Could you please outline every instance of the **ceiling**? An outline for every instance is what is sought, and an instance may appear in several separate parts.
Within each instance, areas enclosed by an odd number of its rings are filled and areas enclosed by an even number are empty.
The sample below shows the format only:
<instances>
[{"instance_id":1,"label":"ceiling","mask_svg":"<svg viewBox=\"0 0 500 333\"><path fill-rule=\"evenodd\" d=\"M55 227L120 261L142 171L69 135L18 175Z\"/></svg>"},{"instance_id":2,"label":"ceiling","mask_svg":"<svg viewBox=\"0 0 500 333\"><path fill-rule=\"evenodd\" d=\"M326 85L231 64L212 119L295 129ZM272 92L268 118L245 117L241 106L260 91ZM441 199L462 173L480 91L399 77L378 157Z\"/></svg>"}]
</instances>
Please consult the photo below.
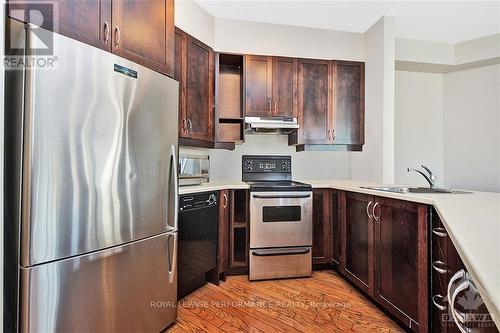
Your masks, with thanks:
<instances>
[{"instance_id":1,"label":"ceiling","mask_svg":"<svg viewBox=\"0 0 500 333\"><path fill-rule=\"evenodd\" d=\"M300 26L363 33L383 15L396 16L396 37L454 43L481 37L493 34L500 33L500 1L357 1L275 0L271 1L259 0L194 0L214 17L269 23Z\"/></svg>"}]
</instances>

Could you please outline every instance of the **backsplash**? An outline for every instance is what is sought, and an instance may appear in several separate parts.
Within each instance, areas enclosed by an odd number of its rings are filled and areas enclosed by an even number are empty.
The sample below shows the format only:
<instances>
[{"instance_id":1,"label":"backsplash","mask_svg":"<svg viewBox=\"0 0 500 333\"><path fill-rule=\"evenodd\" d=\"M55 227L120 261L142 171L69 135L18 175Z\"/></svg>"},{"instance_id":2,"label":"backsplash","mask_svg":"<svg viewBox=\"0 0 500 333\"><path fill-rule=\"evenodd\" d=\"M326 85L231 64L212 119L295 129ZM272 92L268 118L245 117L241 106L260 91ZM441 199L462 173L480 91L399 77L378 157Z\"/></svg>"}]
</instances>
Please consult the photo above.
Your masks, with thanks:
<instances>
[{"instance_id":1,"label":"backsplash","mask_svg":"<svg viewBox=\"0 0 500 333\"><path fill-rule=\"evenodd\" d=\"M294 147L288 146L288 137L285 135L253 134L245 135L245 143L241 145L237 145L234 151L184 147L180 147L180 154L202 154L210 156L210 181L241 180L241 155L290 155L292 158L292 171L294 179L349 179L350 175L350 152L296 152Z\"/></svg>"}]
</instances>

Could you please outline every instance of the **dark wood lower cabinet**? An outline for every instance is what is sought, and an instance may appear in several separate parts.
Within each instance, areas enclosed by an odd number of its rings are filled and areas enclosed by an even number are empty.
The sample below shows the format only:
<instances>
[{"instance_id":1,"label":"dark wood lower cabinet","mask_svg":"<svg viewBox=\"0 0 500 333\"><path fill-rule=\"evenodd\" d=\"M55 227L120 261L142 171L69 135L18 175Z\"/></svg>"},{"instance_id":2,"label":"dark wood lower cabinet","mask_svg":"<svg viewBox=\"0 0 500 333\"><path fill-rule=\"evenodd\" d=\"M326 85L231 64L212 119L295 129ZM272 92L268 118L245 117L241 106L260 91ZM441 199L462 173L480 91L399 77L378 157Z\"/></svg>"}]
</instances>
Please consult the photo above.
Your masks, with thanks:
<instances>
[{"instance_id":1,"label":"dark wood lower cabinet","mask_svg":"<svg viewBox=\"0 0 500 333\"><path fill-rule=\"evenodd\" d=\"M367 213L369 206L373 206L373 197L368 195L350 192L342 192L339 199L341 214L342 240L343 263L340 268L344 276L370 296L374 296L374 219L369 217Z\"/></svg>"},{"instance_id":2,"label":"dark wood lower cabinet","mask_svg":"<svg viewBox=\"0 0 500 333\"><path fill-rule=\"evenodd\" d=\"M342 239L341 216L339 207L339 198L338 191L334 190L330 190L331 207L330 205L331 213L331 250L331 261L335 267L339 267L341 263L342 253Z\"/></svg>"},{"instance_id":3,"label":"dark wood lower cabinet","mask_svg":"<svg viewBox=\"0 0 500 333\"><path fill-rule=\"evenodd\" d=\"M330 189L314 189L313 194L313 242L312 250L313 264L327 264L331 263L331 230Z\"/></svg>"},{"instance_id":4,"label":"dark wood lower cabinet","mask_svg":"<svg viewBox=\"0 0 500 333\"><path fill-rule=\"evenodd\" d=\"M225 281L228 268L228 252L229 242L228 235L230 219L230 212L231 208L230 201L230 190L220 190L219 193L219 203L218 226L218 240L217 263L217 271L219 279Z\"/></svg>"},{"instance_id":5,"label":"dark wood lower cabinet","mask_svg":"<svg viewBox=\"0 0 500 333\"><path fill-rule=\"evenodd\" d=\"M398 320L408 331L428 332L428 324L428 206L411 202L386 198L351 192L337 191L340 226L341 252L337 257L339 264L335 265L343 276L357 287L394 318Z\"/></svg>"},{"instance_id":6,"label":"dark wood lower cabinet","mask_svg":"<svg viewBox=\"0 0 500 333\"><path fill-rule=\"evenodd\" d=\"M491 317L491 316L482 299L475 290L469 287L458 293L455 304L448 304L448 287L449 283L451 296L455 290L468 281L473 284L475 283L470 277L465 275L467 270L436 211L432 208L431 215L431 262L429 266L431 271L431 277L430 308L431 318L429 331L443 333L461 333L461 331L453 319L452 310L465 314L466 318L465 324L461 324L464 330L470 329L470 333L498 333L499 331ZM451 283L450 282L456 274L459 274L457 279Z\"/></svg>"},{"instance_id":7,"label":"dark wood lower cabinet","mask_svg":"<svg viewBox=\"0 0 500 333\"><path fill-rule=\"evenodd\" d=\"M228 256L229 260L228 265L228 275L234 275L245 274L248 272L249 232L249 195L247 190L232 190L230 196L231 200L230 203L231 207L230 212L229 235L229 241Z\"/></svg>"},{"instance_id":8,"label":"dark wood lower cabinet","mask_svg":"<svg viewBox=\"0 0 500 333\"><path fill-rule=\"evenodd\" d=\"M428 276L428 253L427 249L428 217L428 206L411 202L378 197L374 199L373 220L375 227L376 258L375 263L375 299L388 311L406 325L413 331L427 332L428 314L428 290L427 286Z\"/></svg>"}]
</instances>

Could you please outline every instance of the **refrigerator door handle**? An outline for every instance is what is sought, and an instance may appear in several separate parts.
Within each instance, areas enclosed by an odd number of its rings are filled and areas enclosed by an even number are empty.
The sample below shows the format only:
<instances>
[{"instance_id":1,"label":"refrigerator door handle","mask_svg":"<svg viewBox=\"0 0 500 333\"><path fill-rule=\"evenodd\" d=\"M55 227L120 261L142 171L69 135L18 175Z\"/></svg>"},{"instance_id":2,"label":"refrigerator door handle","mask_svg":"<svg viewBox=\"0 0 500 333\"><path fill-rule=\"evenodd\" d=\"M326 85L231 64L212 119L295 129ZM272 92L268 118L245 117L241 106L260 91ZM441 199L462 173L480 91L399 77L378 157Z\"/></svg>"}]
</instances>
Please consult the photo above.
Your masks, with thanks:
<instances>
[{"instance_id":1,"label":"refrigerator door handle","mask_svg":"<svg viewBox=\"0 0 500 333\"><path fill-rule=\"evenodd\" d=\"M178 221L179 199L179 195L178 191L179 185L177 165L177 153L175 145L171 145L171 162L170 166L171 170L171 176L173 176L173 180L174 180L173 184L174 188L173 192L174 208L174 214L173 212L174 219L174 223L173 228L175 231L178 230Z\"/></svg>"},{"instance_id":2,"label":"refrigerator door handle","mask_svg":"<svg viewBox=\"0 0 500 333\"><path fill-rule=\"evenodd\" d=\"M177 233L173 233L166 236L168 237L167 242L167 250L168 270L169 268L168 274L169 282L170 284L174 283L175 275L176 277L177 255L177 241L178 237ZM170 242L171 236L173 239L173 244L172 251L170 251Z\"/></svg>"}]
</instances>

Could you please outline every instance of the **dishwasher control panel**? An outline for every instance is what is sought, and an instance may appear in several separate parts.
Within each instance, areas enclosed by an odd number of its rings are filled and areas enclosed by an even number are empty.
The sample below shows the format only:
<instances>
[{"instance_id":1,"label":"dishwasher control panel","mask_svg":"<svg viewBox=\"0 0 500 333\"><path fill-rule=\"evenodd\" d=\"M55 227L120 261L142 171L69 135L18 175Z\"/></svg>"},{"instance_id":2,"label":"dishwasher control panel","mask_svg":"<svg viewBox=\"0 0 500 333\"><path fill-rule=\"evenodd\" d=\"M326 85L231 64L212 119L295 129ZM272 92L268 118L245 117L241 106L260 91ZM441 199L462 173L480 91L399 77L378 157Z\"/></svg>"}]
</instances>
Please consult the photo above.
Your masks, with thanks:
<instances>
[{"instance_id":1,"label":"dishwasher control panel","mask_svg":"<svg viewBox=\"0 0 500 333\"><path fill-rule=\"evenodd\" d=\"M206 207L217 206L218 202L218 197L217 192L205 192L201 193L181 195L179 201L179 211L184 211L194 209L204 208Z\"/></svg>"}]
</instances>

